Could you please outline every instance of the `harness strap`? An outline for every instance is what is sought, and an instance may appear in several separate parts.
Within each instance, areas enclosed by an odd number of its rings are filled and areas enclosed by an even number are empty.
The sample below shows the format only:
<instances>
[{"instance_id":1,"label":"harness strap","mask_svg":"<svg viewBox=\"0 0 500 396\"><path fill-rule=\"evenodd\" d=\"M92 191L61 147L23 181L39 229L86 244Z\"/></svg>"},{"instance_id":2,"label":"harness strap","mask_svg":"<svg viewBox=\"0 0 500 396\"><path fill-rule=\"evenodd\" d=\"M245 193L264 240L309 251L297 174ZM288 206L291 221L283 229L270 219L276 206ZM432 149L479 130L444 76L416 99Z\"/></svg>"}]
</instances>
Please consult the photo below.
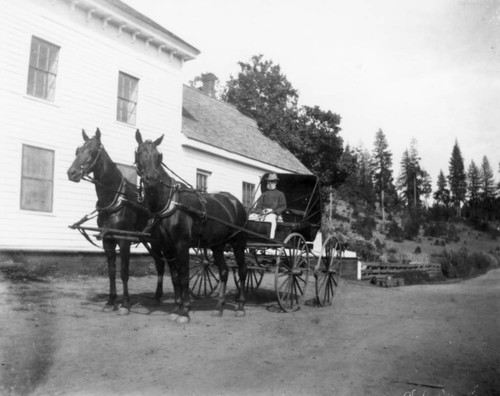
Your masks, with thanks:
<instances>
[{"instance_id":1,"label":"harness strap","mask_svg":"<svg viewBox=\"0 0 500 396\"><path fill-rule=\"evenodd\" d=\"M124 197L125 193L126 192L122 191L124 186L125 186L125 178L122 176L119 188L112 202L108 206L104 207L99 207L96 202L96 209L100 212L98 213L107 212L111 212L118 211L124 203L125 199Z\"/></svg>"}]
</instances>

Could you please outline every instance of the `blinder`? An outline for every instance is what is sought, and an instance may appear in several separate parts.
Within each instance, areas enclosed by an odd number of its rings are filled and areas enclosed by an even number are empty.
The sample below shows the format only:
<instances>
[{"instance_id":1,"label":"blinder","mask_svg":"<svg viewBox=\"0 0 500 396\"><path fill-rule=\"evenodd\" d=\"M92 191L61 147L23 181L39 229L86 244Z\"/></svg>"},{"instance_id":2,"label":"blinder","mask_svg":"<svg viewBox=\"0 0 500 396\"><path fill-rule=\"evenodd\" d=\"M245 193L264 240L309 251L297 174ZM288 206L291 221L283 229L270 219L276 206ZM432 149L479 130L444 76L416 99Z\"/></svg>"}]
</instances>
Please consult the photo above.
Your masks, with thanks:
<instances>
[{"instance_id":1,"label":"blinder","mask_svg":"<svg viewBox=\"0 0 500 396\"><path fill-rule=\"evenodd\" d=\"M139 154L138 151L140 146L136 148L134 156L135 158L135 162L134 162L137 175L142 178L143 174L142 170L140 169L139 158L138 159ZM161 167L161 166L163 162L163 153L159 152L158 151L159 156L157 160L156 166ZM151 158L152 153L149 149L149 155ZM144 143L148 143L151 141L147 141Z\"/></svg>"},{"instance_id":2,"label":"blinder","mask_svg":"<svg viewBox=\"0 0 500 396\"><path fill-rule=\"evenodd\" d=\"M80 170L82 174L83 175L87 175L91 172L94 167L99 159L101 155L103 148L102 144L99 141L98 151L95 157L92 161L90 165L86 167L84 163L80 166ZM76 151L75 155L79 155L85 145L84 143L84 145L77 148Z\"/></svg>"}]
</instances>

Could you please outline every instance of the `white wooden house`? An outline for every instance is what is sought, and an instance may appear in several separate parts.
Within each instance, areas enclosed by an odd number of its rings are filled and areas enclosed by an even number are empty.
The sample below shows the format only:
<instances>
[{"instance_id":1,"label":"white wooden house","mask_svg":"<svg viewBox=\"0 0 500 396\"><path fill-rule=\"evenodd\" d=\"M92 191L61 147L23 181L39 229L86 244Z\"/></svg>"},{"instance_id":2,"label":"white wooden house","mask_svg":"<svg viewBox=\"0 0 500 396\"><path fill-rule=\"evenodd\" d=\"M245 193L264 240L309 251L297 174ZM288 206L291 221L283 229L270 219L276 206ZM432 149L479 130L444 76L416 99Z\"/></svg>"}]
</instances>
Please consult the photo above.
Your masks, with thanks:
<instances>
[{"instance_id":1,"label":"white wooden house","mask_svg":"<svg viewBox=\"0 0 500 396\"><path fill-rule=\"evenodd\" d=\"M96 250L76 232L67 227L94 209L96 200L94 186L85 182L76 184L68 181L66 171L74 158L75 149L82 144L81 128L92 136L97 126L101 130L103 144L113 160L130 176L134 176L133 163L136 129L140 129L146 139L166 134L161 147L166 163L187 181L202 188L230 191L241 199L247 198L265 171L310 173L296 158L260 133L254 121L244 116L234 108L195 89L183 86L182 66L184 62L194 60L199 53L197 49L150 19L118 0L0 0L2 7L0 74L1 129L0 160L0 251L84 252Z\"/></svg>"}]
</instances>

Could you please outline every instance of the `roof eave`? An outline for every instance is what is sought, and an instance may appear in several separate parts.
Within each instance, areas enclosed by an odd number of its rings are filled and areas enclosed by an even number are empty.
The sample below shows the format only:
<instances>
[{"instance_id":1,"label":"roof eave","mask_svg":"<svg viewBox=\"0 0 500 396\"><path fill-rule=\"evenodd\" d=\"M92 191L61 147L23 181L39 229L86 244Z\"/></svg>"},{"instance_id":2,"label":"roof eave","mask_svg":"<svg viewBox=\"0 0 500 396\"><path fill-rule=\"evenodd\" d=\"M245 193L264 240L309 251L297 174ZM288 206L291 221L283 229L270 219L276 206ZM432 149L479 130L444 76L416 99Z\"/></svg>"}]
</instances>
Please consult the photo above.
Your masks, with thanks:
<instances>
[{"instance_id":1,"label":"roof eave","mask_svg":"<svg viewBox=\"0 0 500 396\"><path fill-rule=\"evenodd\" d=\"M65 0L70 3L72 8L77 7L83 10L87 13L87 18L92 18L96 17L102 19L104 27L109 23L113 24L119 27L120 31L126 30L130 32L134 38L140 37L145 41L147 45L156 46L158 50L168 52L171 56L175 56L184 61L195 59L200 54L199 50L165 29L163 31L141 20L134 15L122 9L116 7L104 0L85 0L71 1Z\"/></svg>"}]
</instances>

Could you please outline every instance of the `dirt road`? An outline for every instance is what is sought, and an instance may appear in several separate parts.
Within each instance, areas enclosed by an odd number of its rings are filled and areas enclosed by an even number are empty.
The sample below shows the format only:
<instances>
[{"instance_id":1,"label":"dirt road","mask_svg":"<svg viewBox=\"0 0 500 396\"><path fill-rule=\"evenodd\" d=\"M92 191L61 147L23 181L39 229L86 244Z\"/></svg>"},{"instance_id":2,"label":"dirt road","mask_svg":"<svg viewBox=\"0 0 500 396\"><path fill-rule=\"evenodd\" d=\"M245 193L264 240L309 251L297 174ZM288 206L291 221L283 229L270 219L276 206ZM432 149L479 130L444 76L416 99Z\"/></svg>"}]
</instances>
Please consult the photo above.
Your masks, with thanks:
<instances>
[{"instance_id":1,"label":"dirt road","mask_svg":"<svg viewBox=\"0 0 500 396\"><path fill-rule=\"evenodd\" d=\"M0 280L0 394L14 395L383 395L500 395L500 270L494 270L476 279L452 284L381 288L356 282L342 281L334 306L320 309L304 305L298 312L285 314L276 312L272 276L266 275L264 288L255 296L250 296L245 318L235 318L231 302L223 318L211 318L211 308L216 304L213 299L195 301L190 325L178 325L168 321L165 316L172 307L171 280L166 278L167 294L161 306L156 306L152 298L156 279L151 276L131 279L130 287L134 304L130 316L102 312L109 283L106 278L92 277L53 278L34 280L20 278Z\"/></svg>"}]
</instances>

